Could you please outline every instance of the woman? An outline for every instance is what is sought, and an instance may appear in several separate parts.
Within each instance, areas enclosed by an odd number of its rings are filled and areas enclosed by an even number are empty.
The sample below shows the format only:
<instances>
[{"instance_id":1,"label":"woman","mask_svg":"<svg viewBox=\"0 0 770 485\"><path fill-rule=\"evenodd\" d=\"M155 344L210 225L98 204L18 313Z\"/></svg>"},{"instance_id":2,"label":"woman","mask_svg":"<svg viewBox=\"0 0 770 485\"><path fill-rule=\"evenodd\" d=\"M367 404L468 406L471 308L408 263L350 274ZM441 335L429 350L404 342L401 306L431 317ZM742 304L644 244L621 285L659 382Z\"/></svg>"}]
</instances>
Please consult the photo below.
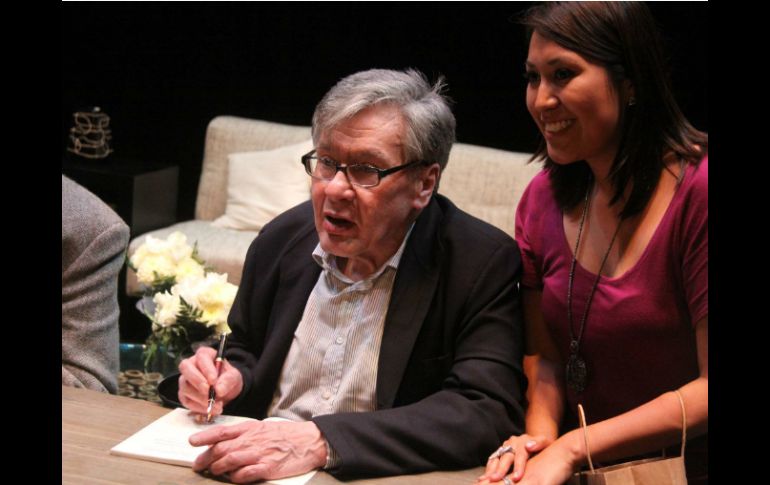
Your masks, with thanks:
<instances>
[{"instance_id":1,"label":"woman","mask_svg":"<svg viewBox=\"0 0 770 485\"><path fill-rule=\"evenodd\" d=\"M555 3L536 6L524 15L530 42L526 66L528 108L545 141L534 156L545 159L544 170L530 184L517 208L516 235L525 265L522 292L528 351L526 366L531 385L525 435L510 437L490 458L480 482L561 484L587 462L583 436L576 419L578 402L585 407L592 460L604 463L656 452L681 441L681 408L674 390L679 390L685 404L688 438L699 436L704 445L708 426L708 189L708 136L692 127L676 105L664 74L660 44L652 17L644 3ZM707 473L688 470L691 485ZM688 451L698 452L699 444L688 440Z\"/></svg>"}]
</instances>

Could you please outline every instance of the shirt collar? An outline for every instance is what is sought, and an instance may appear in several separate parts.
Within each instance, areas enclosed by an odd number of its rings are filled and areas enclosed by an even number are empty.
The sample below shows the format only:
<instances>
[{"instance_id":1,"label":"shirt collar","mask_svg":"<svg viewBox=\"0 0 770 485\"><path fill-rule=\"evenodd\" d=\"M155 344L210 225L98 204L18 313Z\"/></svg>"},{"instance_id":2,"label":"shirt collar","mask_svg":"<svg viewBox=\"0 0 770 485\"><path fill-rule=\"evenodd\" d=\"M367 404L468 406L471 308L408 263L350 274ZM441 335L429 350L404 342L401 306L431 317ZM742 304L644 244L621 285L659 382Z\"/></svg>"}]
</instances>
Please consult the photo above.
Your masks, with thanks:
<instances>
[{"instance_id":1,"label":"shirt collar","mask_svg":"<svg viewBox=\"0 0 770 485\"><path fill-rule=\"evenodd\" d=\"M340 280L348 284L353 284L354 282L340 271L337 265L335 256L323 250L319 242L316 246L312 254L315 261L323 270L332 274ZM398 250L379 268L371 275L361 281L371 282L375 280L389 267L397 270L407 242L414 226L414 221L406 234Z\"/></svg>"}]
</instances>

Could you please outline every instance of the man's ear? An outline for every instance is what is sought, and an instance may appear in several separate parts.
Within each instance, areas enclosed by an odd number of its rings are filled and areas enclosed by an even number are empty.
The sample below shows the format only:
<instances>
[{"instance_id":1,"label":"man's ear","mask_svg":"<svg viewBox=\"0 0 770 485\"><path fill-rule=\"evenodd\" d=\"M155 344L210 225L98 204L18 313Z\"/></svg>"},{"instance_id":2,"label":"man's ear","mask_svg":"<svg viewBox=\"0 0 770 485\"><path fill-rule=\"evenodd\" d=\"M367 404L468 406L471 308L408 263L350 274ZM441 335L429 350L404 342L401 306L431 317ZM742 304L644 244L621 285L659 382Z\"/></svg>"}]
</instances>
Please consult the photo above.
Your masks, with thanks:
<instances>
[{"instance_id":1,"label":"man's ear","mask_svg":"<svg viewBox=\"0 0 770 485\"><path fill-rule=\"evenodd\" d=\"M438 163L434 163L423 170L416 181L417 185L417 194L414 200L414 207L420 210L426 207L430 201L432 195L438 183L441 172L440 167Z\"/></svg>"}]
</instances>

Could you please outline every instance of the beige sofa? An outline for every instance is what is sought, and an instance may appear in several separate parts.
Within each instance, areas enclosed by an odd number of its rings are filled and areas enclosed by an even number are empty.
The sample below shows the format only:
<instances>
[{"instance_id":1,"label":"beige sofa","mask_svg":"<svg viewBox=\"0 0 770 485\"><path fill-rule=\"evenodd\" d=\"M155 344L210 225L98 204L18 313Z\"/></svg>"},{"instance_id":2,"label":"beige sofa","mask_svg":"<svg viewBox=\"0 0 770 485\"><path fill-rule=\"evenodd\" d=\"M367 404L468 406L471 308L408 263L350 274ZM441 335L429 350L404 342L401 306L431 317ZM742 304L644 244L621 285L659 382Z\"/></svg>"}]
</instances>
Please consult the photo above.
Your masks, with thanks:
<instances>
[{"instance_id":1,"label":"beige sofa","mask_svg":"<svg viewBox=\"0 0 770 485\"><path fill-rule=\"evenodd\" d=\"M218 116L211 121L206 132L203 163L195 209L195 219L178 223L147 234L162 238L177 230L186 234L189 242L197 242L199 254L217 273L228 273L229 282L239 285L244 260L248 247L259 232L244 230L236 230L213 226L212 221L224 214L228 199L228 155L232 153L272 149L310 139L310 127L288 125L265 121L229 116ZM471 214L496 226L513 236L515 209L524 189L532 178L540 169L540 164L527 162L532 154L513 152L456 142L452 149L447 167L441 178L439 192L447 196L459 207ZM137 294L141 292L134 273L130 269L127 273L127 294ZM130 256L144 240L146 233L133 239L128 247Z\"/></svg>"}]
</instances>

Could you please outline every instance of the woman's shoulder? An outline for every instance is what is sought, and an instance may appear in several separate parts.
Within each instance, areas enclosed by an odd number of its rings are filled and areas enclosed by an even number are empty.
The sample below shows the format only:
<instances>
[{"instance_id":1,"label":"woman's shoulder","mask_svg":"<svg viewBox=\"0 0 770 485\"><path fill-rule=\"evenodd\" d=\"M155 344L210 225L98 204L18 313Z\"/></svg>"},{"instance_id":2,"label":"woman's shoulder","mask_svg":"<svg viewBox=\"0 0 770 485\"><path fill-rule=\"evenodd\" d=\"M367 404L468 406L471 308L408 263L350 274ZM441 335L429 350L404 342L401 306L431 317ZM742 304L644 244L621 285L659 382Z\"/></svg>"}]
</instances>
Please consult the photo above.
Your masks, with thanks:
<instances>
[{"instance_id":1,"label":"woman's shoulder","mask_svg":"<svg viewBox=\"0 0 770 485\"><path fill-rule=\"evenodd\" d=\"M553 198L553 194L551 186L551 182L547 171L543 169L535 175L526 188L522 197L522 200L529 200L536 201L537 204Z\"/></svg>"},{"instance_id":2,"label":"woman's shoulder","mask_svg":"<svg viewBox=\"0 0 770 485\"><path fill-rule=\"evenodd\" d=\"M540 189L544 188L548 188L550 190L551 183L549 173L546 169L541 169L530 182L530 186L536 187Z\"/></svg>"},{"instance_id":3,"label":"woman's shoulder","mask_svg":"<svg viewBox=\"0 0 770 485\"><path fill-rule=\"evenodd\" d=\"M708 191L708 155L707 155L696 164L689 164L685 169L685 173L682 184L687 193L698 194L704 196L707 201Z\"/></svg>"},{"instance_id":4,"label":"woman's shoulder","mask_svg":"<svg viewBox=\"0 0 770 485\"><path fill-rule=\"evenodd\" d=\"M694 169L695 173L695 178L701 182L708 184L708 153Z\"/></svg>"},{"instance_id":5,"label":"woman's shoulder","mask_svg":"<svg viewBox=\"0 0 770 485\"><path fill-rule=\"evenodd\" d=\"M551 182L548 174L545 170L541 170L529 183L518 203L516 210L517 228L517 233L528 227L527 231L532 230L534 226L540 226L543 220L549 218L555 211L559 213L553 194Z\"/></svg>"}]
</instances>

